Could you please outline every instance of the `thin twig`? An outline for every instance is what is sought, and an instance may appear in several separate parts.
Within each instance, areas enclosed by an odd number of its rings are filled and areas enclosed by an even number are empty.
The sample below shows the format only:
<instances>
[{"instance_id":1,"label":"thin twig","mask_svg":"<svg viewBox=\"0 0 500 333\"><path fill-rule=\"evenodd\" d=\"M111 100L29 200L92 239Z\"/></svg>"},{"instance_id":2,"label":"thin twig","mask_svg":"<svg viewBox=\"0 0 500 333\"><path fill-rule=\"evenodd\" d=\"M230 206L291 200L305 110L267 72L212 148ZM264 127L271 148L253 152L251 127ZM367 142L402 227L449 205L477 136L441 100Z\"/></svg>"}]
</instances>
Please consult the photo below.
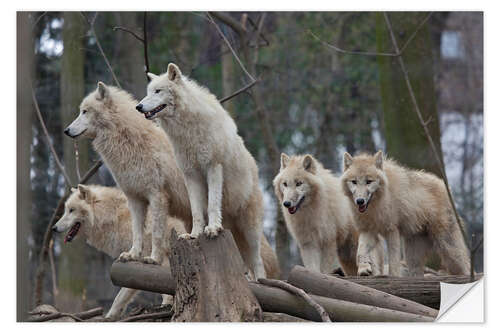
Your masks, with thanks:
<instances>
[{"instance_id":1,"label":"thin twig","mask_svg":"<svg viewBox=\"0 0 500 333\"><path fill-rule=\"evenodd\" d=\"M225 42L242 69L245 73L251 80L251 81L255 81L255 79L247 70L234 50L224 34L220 28L217 24L213 19L209 12L206 13L209 19L216 28L218 32Z\"/></svg>"},{"instance_id":2,"label":"thin twig","mask_svg":"<svg viewBox=\"0 0 500 333\"><path fill-rule=\"evenodd\" d=\"M74 144L75 158L76 170L77 178L80 179L81 177L80 173L79 158L79 152L78 141L76 140L74 140Z\"/></svg>"},{"instance_id":3,"label":"thin twig","mask_svg":"<svg viewBox=\"0 0 500 333\"><path fill-rule=\"evenodd\" d=\"M36 26L41 19L41 18L45 16L48 12L43 12L34 22L32 26L32 30L34 30Z\"/></svg>"},{"instance_id":4,"label":"thin twig","mask_svg":"<svg viewBox=\"0 0 500 333\"><path fill-rule=\"evenodd\" d=\"M32 83L31 84L32 97L35 108L35 110L39 120L47 142L50 150L55 160L56 164L62 173L65 179L67 187L71 187L72 185L71 181L57 154L53 145L41 113L39 107L34 89Z\"/></svg>"},{"instance_id":5,"label":"thin twig","mask_svg":"<svg viewBox=\"0 0 500 333\"><path fill-rule=\"evenodd\" d=\"M172 316L172 312L170 311L164 311L166 312L151 313L138 315L132 316L118 320L121 322L131 322L145 320L158 319L167 318Z\"/></svg>"},{"instance_id":6,"label":"thin twig","mask_svg":"<svg viewBox=\"0 0 500 333\"><path fill-rule=\"evenodd\" d=\"M382 56L397 57L402 55L407 47L415 37L420 30L429 19L432 16L433 12L430 12L420 23L412 34L399 50L394 53L389 53L365 51L351 51L342 49L332 44L330 44L322 40L317 36L310 30L308 30L308 33L313 36L313 37L324 45L336 51L341 53L355 55L378 56Z\"/></svg>"},{"instance_id":7,"label":"thin twig","mask_svg":"<svg viewBox=\"0 0 500 333\"><path fill-rule=\"evenodd\" d=\"M81 179L80 178L78 184L85 184L98 170L103 164L104 163L100 160L99 160L91 167Z\"/></svg>"},{"instance_id":8,"label":"thin twig","mask_svg":"<svg viewBox=\"0 0 500 333\"><path fill-rule=\"evenodd\" d=\"M302 298L311 306L317 311L321 318L323 322L332 322L328 314L324 308L318 303L314 300L303 290L280 280L259 278L258 281L261 284L279 288L287 291Z\"/></svg>"},{"instance_id":9,"label":"thin twig","mask_svg":"<svg viewBox=\"0 0 500 333\"><path fill-rule=\"evenodd\" d=\"M254 81L241 88L230 95L219 100L219 101L221 104L238 95L246 91L251 88L257 83L260 81L258 79Z\"/></svg>"},{"instance_id":10,"label":"thin twig","mask_svg":"<svg viewBox=\"0 0 500 333\"><path fill-rule=\"evenodd\" d=\"M143 39L144 49L145 67L145 71L148 82L151 80L147 74L148 73L150 72L149 65L148 46L147 27L147 13L145 10L143 20Z\"/></svg>"},{"instance_id":11,"label":"thin twig","mask_svg":"<svg viewBox=\"0 0 500 333\"><path fill-rule=\"evenodd\" d=\"M144 43L144 39L136 34L136 33L132 31L127 28L119 26L115 26L114 28L113 26L113 31L119 30L127 32L137 39L143 43Z\"/></svg>"},{"instance_id":12,"label":"thin twig","mask_svg":"<svg viewBox=\"0 0 500 333\"><path fill-rule=\"evenodd\" d=\"M53 294L55 298L58 294L57 281L57 277L56 273L54 260L53 253L53 247L54 243L53 239L51 239L49 245L49 250L48 248L49 256L49 260L51 269L52 279Z\"/></svg>"},{"instance_id":13,"label":"thin twig","mask_svg":"<svg viewBox=\"0 0 500 333\"><path fill-rule=\"evenodd\" d=\"M459 216L450 190L446 173L443 162L431 136L428 128L422 115L414 93L406 66L402 56L399 56L398 59L410 96L415 111L419 119L438 164L446 189L456 220L463 237L465 244L470 251L470 246L464 229L461 222L461 218ZM386 12L384 12L384 18L391 37L392 43L396 53L401 55L401 53L398 47L394 32L388 16Z\"/></svg>"},{"instance_id":14,"label":"thin twig","mask_svg":"<svg viewBox=\"0 0 500 333\"><path fill-rule=\"evenodd\" d=\"M96 19L98 14L98 12L97 11L95 15L92 20L93 21L89 21L85 14L82 12L80 12L87 22L89 24L90 30L93 35L99 50L112 76L117 87L121 88L121 86L115 74L101 45L98 37L95 30L94 25Z\"/></svg>"}]
</instances>

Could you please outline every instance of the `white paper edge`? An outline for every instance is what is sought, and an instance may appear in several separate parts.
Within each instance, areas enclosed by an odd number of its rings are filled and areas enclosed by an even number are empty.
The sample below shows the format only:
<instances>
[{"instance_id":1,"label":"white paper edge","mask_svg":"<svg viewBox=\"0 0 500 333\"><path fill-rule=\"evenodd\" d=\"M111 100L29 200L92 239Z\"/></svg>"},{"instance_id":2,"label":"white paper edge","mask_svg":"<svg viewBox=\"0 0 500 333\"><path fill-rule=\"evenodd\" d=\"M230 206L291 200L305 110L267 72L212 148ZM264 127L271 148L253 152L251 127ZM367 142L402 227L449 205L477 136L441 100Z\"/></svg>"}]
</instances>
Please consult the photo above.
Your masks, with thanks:
<instances>
[{"instance_id":1,"label":"white paper edge","mask_svg":"<svg viewBox=\"0 0 500 333\"><path fill-rule=\"evenodd\" d=\"M440 282L441 297L440 308L436 321L439 322L484 322L484 280L481 279L472 283L460 284L451 284Z\"/></svg>"}]
</instances>

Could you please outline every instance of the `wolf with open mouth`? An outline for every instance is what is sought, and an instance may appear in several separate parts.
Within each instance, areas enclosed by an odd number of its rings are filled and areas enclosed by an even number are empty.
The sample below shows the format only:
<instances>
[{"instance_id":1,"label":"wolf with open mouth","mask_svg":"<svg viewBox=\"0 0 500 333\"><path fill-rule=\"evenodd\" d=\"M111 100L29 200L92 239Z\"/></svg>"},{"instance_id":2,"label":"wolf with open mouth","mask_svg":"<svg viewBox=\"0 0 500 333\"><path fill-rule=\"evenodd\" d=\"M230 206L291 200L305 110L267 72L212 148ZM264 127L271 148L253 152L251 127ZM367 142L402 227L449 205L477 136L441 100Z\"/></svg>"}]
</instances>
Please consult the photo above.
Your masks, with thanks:
<instances>
[{"instance_id":1,"label":"wolf with open mouth","mask_svg":"<svg viewBox=\"0 0 500 333\"><path fill-rule=\"evenodd\" d=\"M289 230L298 243L304 265L310 269L326 273L330 273L340 268L346 275L356 275L358 271L358 262L356 254L358 243L358 232L355 226L353 215L350 210L348 200L343 196L340 180L310 155L300 156L289 156L283 153L281 157L281 168L273 183L276 195L282 208L282 212ZM370 261L361 263L370 274L381 274L383 267L383 250L381 244L372 251Z\"/></svg>"}]
</instances>

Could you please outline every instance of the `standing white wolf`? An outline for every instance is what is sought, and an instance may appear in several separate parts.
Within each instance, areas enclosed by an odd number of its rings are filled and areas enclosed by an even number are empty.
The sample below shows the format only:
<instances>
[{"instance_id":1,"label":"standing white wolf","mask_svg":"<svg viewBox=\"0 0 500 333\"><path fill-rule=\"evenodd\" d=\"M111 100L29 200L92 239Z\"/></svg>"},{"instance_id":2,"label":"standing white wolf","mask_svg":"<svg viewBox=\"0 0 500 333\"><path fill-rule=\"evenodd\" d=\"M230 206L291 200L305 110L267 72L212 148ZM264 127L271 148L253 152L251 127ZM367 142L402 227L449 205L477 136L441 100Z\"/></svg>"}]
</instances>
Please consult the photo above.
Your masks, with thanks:
<instances>
[{"instance_id":1,"label":"standing white wolf","mask_svg":"<svg viewBox=\"0 0 500 333\"><path fill-rule=\"evenodd\" d=\"M132 245L132 221L130 212L127 206L127 199L123 192L116 188L93 185L85 186L80 184L77 189L72 189L72 193L66 201L64 214L51 229L56 232L63 232L68 231L64 239L64 243L71 242L76 236L83 236L88 244L114 258L118 257L120 253L129 249ZM105 318L116 319L126 308L138 291L133 289L121 288ZM173 228L178 233L186 233L184 222L169 216L163 222L168 236ZM152 245L151 214L147 214L144 229L144 251L151 251ZM165 253L162 265L169 267L168 254L169 249L165 237L163 247ZM173 301L171 295L162 295L163 304L169 304Z\"/></svg>"},{"instance_id":2,"label":"standing white wolf","mask_svg":"<svg viewBox=\"0 0 500 333\"><path fill-rule=\"evenodd\" d=\"M273 181L275 193L282 207L282 212L288 228L293 236L297 240L304 265L309 269L326 273L330 273L340 267L348 275L356 275L358 271L358 266L367 268L375 275L381 274L383 267L383 248L379 242L374 249L369 249L370 257L362 262L357 262L358 233L348 200L342 193L342 186L340 180L336 177L319 162L310 155L298 156L288 156L282 152L280 172Z\"/></svg>"},{"instance_id":3,"label":"standing white wolf","mask_svg":"<svg viewBox=\"0 0 500 333\"><path fill-rule=\"evenodd\" d=\"M400 249L400 234L405 240L405 253L410 276L423 276L426 256L433 251L441 257L442 263L450 274L468 274L470 270L468 266L468 252L452 210L444 183L441 179L429 173L404 168L391 159L385 159L381 151L373 155L362 154L353 158L348 152L344 153L344 172L342 177L343 189L346 196L352 199L351 204L360 232L360 249L357 256L366 256L365 248L373 246L378 242L377 234L381 234L386 238L389 258L389 275L401 276Z\"/></svg>"},{"instance_id":4,"label":"standing white wolf","mask_svg":"<svg viewBox=\"0 0 500 333\"><path fill-rule=\"evenodd\" d=\"M110 170L116 182L126 195L132 216L133 243L130 251L121 253L119 260L125 261L142 259L147 263L160 263L163 257L164 231L164 222L168 214L177 217L184 221L189 221L185 229L190 230L191 213L187 197L187 193L182 173L177 166L172 147L167 137L161 129L138 114L135 110L136 101L126 92L114 87L108 87L100 81L96 91L85 97L80 106L80 115L63 131L72 138L86 137L91 139L94 147ZM152 230L152 248L150 257L142 258L143 246L143 227L147 212L153 217Z\"/></svg>"},{"instance_id":5,"label":"standing white wolf","mask_svg":"<svg viewBox=\"0 0 500 333\"><path fill-rule=\"evenodd\" d=\"M211 93L183 75L175 64L169 63L167 73L159 76L148 73L151 80L147 89L147 95L137 106L137 110L143 113L146 119L157 119L169 137L174 147L177 162L184 174L193 216L193 227L190 235L183 235L195 238L203 233L214 238L223 226L231 230L244 260L253 273L255 278L265 277L264 267L261 259L259 241L262 231L263 208L262 195L258 181L258 169L255 161L244 145L242 138L238 135L236 124L226 111Z\"/></svg>"}]
</instances>

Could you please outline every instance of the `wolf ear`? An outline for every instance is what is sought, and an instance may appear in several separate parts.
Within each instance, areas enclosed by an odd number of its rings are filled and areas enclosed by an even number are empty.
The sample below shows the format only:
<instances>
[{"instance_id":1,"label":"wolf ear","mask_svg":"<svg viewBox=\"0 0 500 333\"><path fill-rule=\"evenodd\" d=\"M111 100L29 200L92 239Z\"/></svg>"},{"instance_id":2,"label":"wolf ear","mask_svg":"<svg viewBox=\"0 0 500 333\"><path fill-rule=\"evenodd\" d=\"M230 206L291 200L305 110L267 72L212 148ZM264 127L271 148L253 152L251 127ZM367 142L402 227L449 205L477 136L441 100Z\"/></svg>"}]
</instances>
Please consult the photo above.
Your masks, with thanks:
<instances>
[{"instance_id":1,"label":"wolf ear","mask_svg":"<svg viewBox=\"0 0 500 333\"><path fill-rule=\"evenodd\" d=\"M303 158L303 166L306 171L313 173L315 173L316 169L316 165L312 156L308 154Z\"/></svg>"},{"instance_id":2,"label":"wolf ear","mask_svg":"<svg viewBox=\"0 0 500 333\"><path fill-rule=\"evenodd\" d=\"M104 100L109 94L108 88L103 82L99 81L97 87L97 99L100 100Z\"/></svg>"},{"instance_id":3,"label":"wolf ear","mask_svg":"<svg viewBox=\"0 0 500 333\"><path fill-rule=\"evenodd\" d=\"M177 82L180 80L182 74L178 66L173 63L169 63L167 70L167 76L170 81Z\"/></svg>"},{"instance_id":4,"label":"wolf ear","mask_svg":"<svg viewBox=\"0 0 500 333\"><path fill-rule=\"evenodd\" d=\"M344 164L344 172L352 165L353 161L353 157L347 152L346 153L345 151L343 160Z\"/></svg>"},{"instance_id":5,"label":"wolf ear","mask_svg":"<svg viewBox=\"0 0 500 333\"><path fill-rule=\"evenodd\" d=\"M78 187L79 192L80 194L80 198L85 201L90 202L92 195L91 191L88 186L83 185L79 184Z\"/></svg>"},{"instance_id":6,"label":"wolf ear","mask_svg":"<svg viewBox=\"0 0 500 333\"><path fill-rule=\"evenodd\" d=\"M287 154L283 153L281 153L281 167L280 169L282 170L286 168L289 162L290 158Z\"/></svg>"},{"instance_id":7,"label":"wolf ear","mask_svg":"<svg viewBox=\"0 0 500 333\"><path fill-rule=\"evenodd\" d=\"M383 153L380 149L374 156L375 160L375 165L378 169L382 169L383 167Z\"/></svg>"},{"instance_id":8,"label":"wolf ear","mask_svg":"<svg viewBox=\"0 0 500 333\"><path fill-rule=\"evenodd\" d=\"M147 75L151 81L152 80L153 80L157 78L158 76L158 75L148 72Z\"/></svg>"}]
</instances>

